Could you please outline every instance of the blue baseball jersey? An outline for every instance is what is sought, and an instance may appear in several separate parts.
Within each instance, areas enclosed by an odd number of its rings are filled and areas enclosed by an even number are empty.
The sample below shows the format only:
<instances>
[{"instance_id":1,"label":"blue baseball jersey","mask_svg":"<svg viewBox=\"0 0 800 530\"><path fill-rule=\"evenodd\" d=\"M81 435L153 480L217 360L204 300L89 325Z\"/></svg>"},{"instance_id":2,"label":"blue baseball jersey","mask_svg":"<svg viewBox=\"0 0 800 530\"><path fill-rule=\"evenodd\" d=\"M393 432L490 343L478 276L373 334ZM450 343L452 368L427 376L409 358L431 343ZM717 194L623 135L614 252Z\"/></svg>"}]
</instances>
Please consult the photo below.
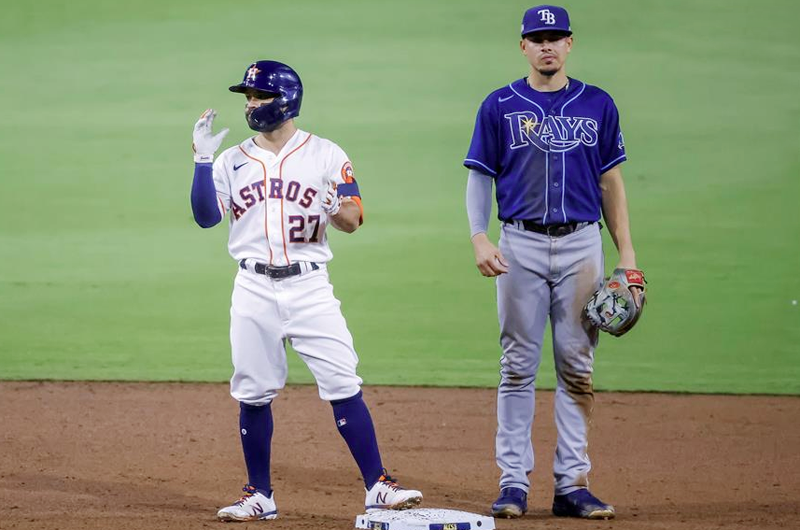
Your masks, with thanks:
<instances>
[{"instance_id":1,"label":"blue baseball jersey","mask_svg":"<svg viewBox=\"0 0 800 530\"><path fill-rule=\"evenodd\" d=\"M528 86L527 79L523 78L493 92L484 100L478 112L472 140L464 165L495 178L499 220L532 220L542 225L601 220L601 191L599 186L601 174L627 159L617 109L612 98L600 88L570 78L566 87L556 92L539 92Z\"/></svg>"}]
</instances>

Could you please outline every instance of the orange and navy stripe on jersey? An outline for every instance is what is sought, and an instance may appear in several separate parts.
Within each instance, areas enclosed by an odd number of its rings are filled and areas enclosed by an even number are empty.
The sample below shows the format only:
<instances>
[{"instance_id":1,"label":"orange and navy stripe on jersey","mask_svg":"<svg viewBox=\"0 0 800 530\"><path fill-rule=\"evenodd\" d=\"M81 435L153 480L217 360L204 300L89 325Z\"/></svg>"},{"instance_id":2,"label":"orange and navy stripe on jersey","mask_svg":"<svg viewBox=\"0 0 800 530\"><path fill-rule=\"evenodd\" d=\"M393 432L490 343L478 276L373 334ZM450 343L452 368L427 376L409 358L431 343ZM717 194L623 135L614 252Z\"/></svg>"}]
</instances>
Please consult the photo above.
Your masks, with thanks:
<instances>
[{"instance_id":1,"label":"orange and navy stripe on jersey","mask_svg":"<svg viewBox=\"0 0 800 530\"><path fill-rule=\"evenodd\" d=\"M337 195L344 198L350 198L360 207L360 215L359 224L363 223L364 212L358 185L354 177L354 172L351 162L347 161L343 165L341 169L341 173L344 183L337 186Z\"/></svg>"}]
</instances>

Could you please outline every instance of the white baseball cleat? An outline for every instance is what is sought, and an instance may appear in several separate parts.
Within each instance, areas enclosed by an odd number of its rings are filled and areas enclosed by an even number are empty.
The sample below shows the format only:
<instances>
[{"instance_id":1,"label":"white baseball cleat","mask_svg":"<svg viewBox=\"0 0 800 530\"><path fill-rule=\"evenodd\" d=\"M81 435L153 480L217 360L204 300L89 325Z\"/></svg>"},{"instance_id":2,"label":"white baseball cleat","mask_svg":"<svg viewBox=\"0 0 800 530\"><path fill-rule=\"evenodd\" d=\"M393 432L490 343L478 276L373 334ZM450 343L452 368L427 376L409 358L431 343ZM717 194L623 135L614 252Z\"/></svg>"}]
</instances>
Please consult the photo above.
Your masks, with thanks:
<instances>
[{"instance_id":1,"label":"white baseball cleat","mask_svg":"<svg viewBox=\"0 0 800 530\"><path fill-rule=\"evenodd\" d=\"M264 520L276 519L278 515L277 509L274 500L274 493L268 497L265 493L247 484L243 489L245 493L241 498L232 505L224 508L218 511L217 516L220 521L227 522L240 522Z\"/></svg>"},{"instance_id":2,"label":"white baseball cleat","mask_svg":"<svg viewBox=\"0 0 800 530\"><path fill-rule=\"evenodd\" d=\"M423 496L421 492L416 490L409 490L401 487L384 471L384 473L379 479L366 493L365 508L367 513L379 510L402 510L411 508L418 505L422 502Z\"/></svg>"}]
</instances>

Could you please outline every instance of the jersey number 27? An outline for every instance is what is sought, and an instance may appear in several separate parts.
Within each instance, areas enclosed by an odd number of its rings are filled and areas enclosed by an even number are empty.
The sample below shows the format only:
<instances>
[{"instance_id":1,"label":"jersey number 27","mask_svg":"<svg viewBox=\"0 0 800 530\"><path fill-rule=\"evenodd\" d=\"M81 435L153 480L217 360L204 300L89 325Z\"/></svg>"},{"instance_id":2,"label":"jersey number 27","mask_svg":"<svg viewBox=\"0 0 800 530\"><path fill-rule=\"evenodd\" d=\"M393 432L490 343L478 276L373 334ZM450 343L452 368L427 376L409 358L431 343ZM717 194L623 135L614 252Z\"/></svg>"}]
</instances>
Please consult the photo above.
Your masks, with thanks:
<instances>
[{"instance_id":1,"label":"jersey number 27","mask_svg":"<svg viewBox=\"0 0 800 530\"><path fill-rule=\"evenodd\" d=\"M315 243L319 242L319 237L320 215L309 215L306 222L306 217L301 215L289 215L288 220L291 227L289 230L289 239L291 243ZM307 224L309 228L313 227L310 237L306 238L306 228Z\"/></svg>"}]
</instances>

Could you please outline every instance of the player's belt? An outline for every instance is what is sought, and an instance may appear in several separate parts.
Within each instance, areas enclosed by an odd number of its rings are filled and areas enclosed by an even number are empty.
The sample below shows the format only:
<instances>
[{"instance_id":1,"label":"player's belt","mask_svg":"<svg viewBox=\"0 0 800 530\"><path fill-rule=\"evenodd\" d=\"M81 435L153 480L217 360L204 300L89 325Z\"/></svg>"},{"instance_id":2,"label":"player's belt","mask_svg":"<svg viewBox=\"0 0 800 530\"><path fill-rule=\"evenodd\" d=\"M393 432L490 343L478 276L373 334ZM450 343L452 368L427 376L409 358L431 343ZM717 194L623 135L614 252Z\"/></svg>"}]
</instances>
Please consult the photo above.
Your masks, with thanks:
<instances>
[{"instance_id":1,"label":"player's belt","mask_svg":"<svg viewBox=\"0 0 800 530\"><path fill-rule=\"evenodd\" d=\"M287 266L270 266L264 263L257 262L253 263L251 260L251 270L258 274L264 275L274 279L282 279L299 275L305 272L309 272L320 268L318 264L311 262L297 262ZM248 268L245 260L241 260L239 264L242 269L247 270Z\"/></svg>"},{"instance_id":2,"label":"player's belt","mask_svg":"<svg viewBox=\"0 0 800 530\"><path fill-rule=\"evenodd\" d=\"M530 220L520 220L518 221L511 221L511 224L515 224L517 227L525 230L547 235L551 237L562 237L582 229L594 223L588 222L576 222L561 224L554 224L542 225Z\"/></svg>"}]
</instances>

